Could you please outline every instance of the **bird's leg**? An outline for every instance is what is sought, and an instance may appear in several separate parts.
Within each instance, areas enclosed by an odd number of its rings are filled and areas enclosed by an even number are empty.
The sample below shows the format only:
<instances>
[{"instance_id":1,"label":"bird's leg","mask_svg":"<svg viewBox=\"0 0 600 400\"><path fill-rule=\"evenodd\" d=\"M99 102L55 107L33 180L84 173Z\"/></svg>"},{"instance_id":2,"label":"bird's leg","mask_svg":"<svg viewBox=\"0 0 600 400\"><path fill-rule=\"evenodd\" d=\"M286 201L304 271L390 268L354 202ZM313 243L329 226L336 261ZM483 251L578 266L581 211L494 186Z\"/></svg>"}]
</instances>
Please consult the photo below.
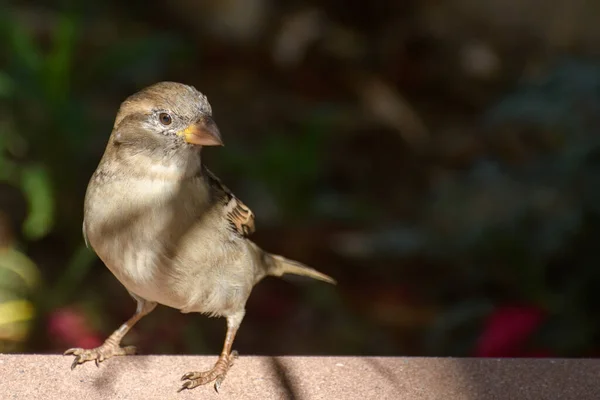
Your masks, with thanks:
<instances>
[{"instance_id":1,"label":"bird's leg","mask_svg":"<svg viewBox=\"0 0 600 400\"><path fill-rule=\"evenodd\" d=\"M64 352L64 355L74 355L75 357L70 369L74 369L78 364L82 364L85 362L94 360L97 366L101 362L114 356L130 355L135 354L136 350L135 346L120 347L120 342L130 329L143 317L151 312L156 307L156 303L147 301L133 295L137 302L137 306L135 314L108 337L102 345L96 348L92 349L72 348Z\"/></svg>"},{"instance_id":2,"label":"bird's leg","mask_svg":"<svg viewBox=\"0 0 600 400\"><path fill-rule=\"evenodd\" d=\"M198 386L206 384L215 381L214 389L218 392L221 384L225 378L226 374L237 356L237 352L231 350L234 339L238 329L244 316L244 311L227 317L227 331L222 352L214 366L210 370L199 372L190 372L185 374L181 379L185 381L179 391L186 389L192 389Z\"/></svg>"}]
</instances>

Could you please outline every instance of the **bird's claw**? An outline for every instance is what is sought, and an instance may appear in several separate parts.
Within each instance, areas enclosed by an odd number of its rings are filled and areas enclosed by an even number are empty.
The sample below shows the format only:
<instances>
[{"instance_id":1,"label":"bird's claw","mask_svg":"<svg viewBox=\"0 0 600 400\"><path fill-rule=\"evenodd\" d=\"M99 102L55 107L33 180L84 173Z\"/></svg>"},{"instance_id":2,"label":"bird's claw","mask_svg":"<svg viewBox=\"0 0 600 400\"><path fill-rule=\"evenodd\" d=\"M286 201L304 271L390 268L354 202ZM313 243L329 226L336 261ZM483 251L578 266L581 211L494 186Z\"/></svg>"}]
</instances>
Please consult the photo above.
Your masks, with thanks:
<instances>
[{"instance_id":1,"label":"bird's claw","mask_svg":"<svg viewBox=\"0 0 600 400\"><path fill-rule=\"evenodd\" d=\"M192 381L187 381L182 384L182 385L177 391L178 393L186 389L191 389Z\"/></svg>"},{"instance_id":2,"label":"bird's claw","mask_svg":"<svg viewBox=\"0 0 600 400\"><path fill-rule=\"evenodd\" d=\"M206 384L215 381L214 388L217 393L219 393L220 386L225 378L227 372L232 365L234 360L238 357L238 353L236 351L232 351L228 356L221 356L212 369L200 372L188 372L182 376L181 380L185 381L177 392L180 392L185 389L192 389L198 386Z\"/></svg>"},{"instance_id":3,"label":"bird's claw","mask_svg":"<svg viewBox=\"0 0 600 400\"><path fill-rule=\"evenodd\" d=\"M135 354L136 350L134 346L130 346L122 347L105 343L102 346L92 349L72 348L67 350L62 354L67 355L74 355L75 359L71 365L71 370L75 369L77 365L82 364L88 361L94 361L97 368L100 363L114 356L119 356Z\"/></svg>"},{"instance_id":4,"label":"bird's claw","mask_svg":"<svg viewBox=\"0 0 600 400\"><path fill-rule=\"evenodd\" d=\"M224 375L222 375L217 378L214 385L214 388L217 393L219 393L219 389L223 380L224 380Z\"/></svg>"},{"instance_id":5,"label":"bird's claw","mask_svg":"<svg viewBox=\"0 0 600 400\"><path fill-rule=\"evenodd\" d=\"M193 372L189 372L185 374L181 377L182 382L183 381L189 379L193 376L194 376L195 373Z\"/></svg>"}]
</instances>

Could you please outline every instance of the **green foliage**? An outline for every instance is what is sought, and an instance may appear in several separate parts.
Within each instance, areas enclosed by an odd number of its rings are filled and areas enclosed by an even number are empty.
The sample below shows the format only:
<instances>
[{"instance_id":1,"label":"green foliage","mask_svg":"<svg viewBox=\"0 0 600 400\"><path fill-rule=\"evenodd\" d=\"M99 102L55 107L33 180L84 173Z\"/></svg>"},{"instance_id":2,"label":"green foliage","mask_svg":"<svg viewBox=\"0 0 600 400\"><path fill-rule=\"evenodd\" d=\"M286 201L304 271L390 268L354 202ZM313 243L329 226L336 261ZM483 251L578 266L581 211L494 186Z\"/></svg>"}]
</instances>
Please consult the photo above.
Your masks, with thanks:
<instances>
[{"instance_id":1,"label":"green foliage","mask_svg":"<svg viewBox=\"0 0 600 400\"><path fill-rule=\"evenodd\" d=\"M174 36L160 33L134 38L127 38L95 51L93 57L80 64L80 38L84 33L85 25L80 16L72 13L58 13L45 44L34 36L33 30L9 12L3 12L0 18L0 44L4 50L4 58L0 65L0 99L3 103L3 110L0 115L0 179L21 189L27 200L29 212L22 229L27 241L37 241L60 230L72 243L72 255L55 287L48 288L48 304L58 305L67 300L89 272L95 258L92 252L84 248L80 230L81 188L89 177L88 173L89 151L96 132L101 128L105 136L110 121L99 121L88 112L94 105L89 103L91 93L98 93L110 82L125 82L143 85L154 80L167 66L169 58L181 57L185 43Z\"/></svg>"},{"instance_id":2,"label":"green foliage","mask_svg":"<svg viewBox=\"0 0 600 400\"><path fill-rule=\"evenodd\" d=\"M9 75L1 71L0 72L0 98L3 99L9 98L13 96L14 95L15 87L14 83Z\"/></svg>"},{"instance_id":3,"label":"green foliage","mask_svg":"<svg viewBox=\"0 0 600 400\"><path fill-rule=\"evenodd\" d=\"M301 218L307 213L314 202L314 189L321 176L326 155L328 132L331 127L331 122L316 112L301 119L306 122L299 127L300 134L293 134L276 130L271 130L261 137L261 142L253 148L252 153L233 147L228 147L227 153L222 154L222 162L230 169L250 180L264 184L281 205L284 210L291 210L294 217Z\"/></svg>"},{"instance_id":4,"label":"green foliage","mask_svg":"<svg viewBox=\"0 0 600 400\"><path fill-rule=\"evenodd\" d=\"M367 338L375 338L373 348L385 348L374 324L397 323L403 332L392 332L389 337L400 337L415 324L422 330L427 318L406 317L412 308L436 309L436 316L423 342L432 354L470 355L484 320L498 304L511 301L538 307L551 315L539 333L538 342L565 355L590 354L600 329L596 314L600 301L595 293L600 282L596 238L600 236L600 142L598 135L600 108L600 65L591 61L563 60L537 76L524 79L483 113L481 125L472 127L475 145L464 152L477 161L465 161L457 169L411 154L403 147L386 148L386 136L399 134L366 117L358 100L376 103L356 81L367 72L391 84L410 104L415 98L426 97L411 106L431 129L432 144L451 125L472 125L473 111L464 112L464 104L477 105L481 99L464 99L471 93L480 93L451 68L440 74L441 56L410 42L403 57L380 54L378 48L356 52L357 59L335 65L340 56L326 55L340 39L329 37L337 29L322 29L324 37L308 47L306 61L290 69L290 94L338 101L327 109L298 110L286 104L285 122L265 121L247 144L241 134L214 158L226 172L249 183L235 190L262 218L271 208L284 215L288 233L297 221L323 215L330 224L310 238L291 239L285 246L298 246L300 252L314 249L318 261L343 266L337 293L319 285L303 291L309 309L337 320L328 340L339 351L365 352ZM207 57L198 57L197 45L181 38L197 34L173 21L179 12L155 13L110 3L104 15L92 15L85 5L78 12L49 10L41 25L11 12L22 6L2 6L0 17L0 180L19 188L25 196L29 213L21 229L25 238L15 246L24 256L31 249L52 253L48 265L41 265L48 285L35 291L45 300L35 306L44 313L73 301L90 304L90 314L102 322L107 295L79 289L90 280L97 261L92 251L84 247L80 229L83 191L101 153L120 99L152 81L181 78L193 83L210 80L242 96L265 96L264 107L270 101L268 93L285 89L285 76L281 85L270 83L285 70L255 59L271 53L272 40L232 55L231 47L205 36L197 42L207 46ZM191 323L184 331L187 348L208 352L211 336ZM378 279L399 279L388 292L363 296L363 285ZM344 252L330 249L329 241L348 226ZM348 40L370 43L363 31L352 31L348 15ZM373 127L374 136L352 142L352 137ZM386 308L387 322L377 322L376 307ZM309 311L297 312L301 326ZM349 151L334 161L332 151ZM346 173L340 186L330 180ZM405 289L418 295L396 296ZM333 79L323 77L337 71L341 75ZM412 53L424 54L413 64ZM507 71L512 59L501 60ZM457 82L441 82L446 75ZM409 162L392 162L393 156ZM416 290L411 287L422 274ZM332 132L340 133L331 144ZM159 332L167 324L156 323ZM377 29L392 34L395 29ZM391 37L380 43L394 43Z\"/></svg>"},{"instance_id":5,"label":"green foliage","mask_svg":"<svg viewBox=\"0 0 600 400\"><path fill-rule=\"evenodd\" d=\"M29 214L24 224L23 230L27 238L33 240L38 239L48 234L54 224L55 198L51 185L51 180L46 169L38 165L28 165L22 168L21 175L21 186L29 202Z\"/></svg>"}]
</instances>

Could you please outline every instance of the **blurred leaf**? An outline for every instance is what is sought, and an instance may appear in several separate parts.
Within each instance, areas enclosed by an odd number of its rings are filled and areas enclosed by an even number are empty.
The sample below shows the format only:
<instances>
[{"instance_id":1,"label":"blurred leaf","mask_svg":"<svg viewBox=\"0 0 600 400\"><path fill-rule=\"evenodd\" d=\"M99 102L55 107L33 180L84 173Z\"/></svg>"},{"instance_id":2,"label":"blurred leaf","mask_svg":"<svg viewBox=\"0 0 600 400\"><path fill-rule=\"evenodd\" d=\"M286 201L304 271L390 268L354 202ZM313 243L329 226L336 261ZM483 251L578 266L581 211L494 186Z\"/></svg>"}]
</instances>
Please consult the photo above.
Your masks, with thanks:
<instances>
[{"instance_id":1,"label":"blurred leaf","mask_svg":"<svg viewBox=\"0 0 600 400\"><path fill-rule=\"evenodd\" d=\"M9 15L5 15L0 21L1 32L5 50L7 48L10 64L10 71L14 80L19 84L19 92L24 93L32 92L34 87L39 83L39 73L43 65L43 58L30 32L28 32L24 25L19 24L15 19L11 19Z\"/></svg>"},{"instance_id":2,"label":"blurred leaf","mask_svg":"<svg viewBox=\"0 0 600 400\"><path fill-rule=\"evenodd\" d=\"M52 188L51 180L47 171L43 166L37 165L23 167L21 185L30 205L30 211L23 228L24 234L30 239L39 239L48 233L51 229L54 223L55 199Z\"/></svg>"},{"instance_id":3,"label":"blurred leaf","mask_svg":"<svg viewBox=\"0 0 600 400\"><path fill-rule=\"evenodd\" d=\"M35 313L35 309L34 305L30 302L26 300L15 300L10 302L0 303L0 325L10 324L16 322L31 320ZM18 339L22 339L21 337Z\"/></svg>"},{"instance_id":4,"label":"blurred leaf","mask_svg":"<svg viewBox=\"0 0 600 400\"><path fill-rule=\"evenodd\" d=\"M40 283L40 275L37 265L23 253L13 248L1 250L0 259L0 275L6 271L10 271L18 276L24 285L25 283L23 290L30 292L36 289ZM2 283L5 284L7 280L3 278Z\"/></svg>"},{"instance_id":5,"label":"blurred leaf","mask_svg":"<svg viewBox=\"0 0 600 400\"><path fill-rule=\"evenodd\" d=\"M18 170L16 163L15 163L8 159L3 157L0 154L0 181L10 182L14 182L13 178L16 174Z\"/></svg>"},{"instance_id":6,"label":"blurred leaf","mask_svg":"<svg viewBox=\"0 0 600 400\"><path fill-rule=\"evenodd\" d=\"M36 308L32 301L41 283L39 271L36 265L23 253L13 248L0 249L0 351L7 340L16 343L23 342L27 337L32 327L32 321L36 313Z\"/></svg>"},{"instance_id":7,"label":"blurred leaf","mask_svg":"<svg viewBox=\"0 0 600 400\"><path fill-rule=\"evenodd\" d=\"M61 15L58 25L53 33L53 46L46 58L46 62L44 72L44 82L48 98L53 106L64 103L67 99L71 72L71 65L77 32L76 21L74 17L70 16Z\"/></svg>"},{"instance_id":8,"label":"blurred leaf","mask_svg":"<svg viewBox=\"0 0 600 400\"><path fill-rule=\"evenodd\" d=\"M2 71L0 71L0 98L7 98L11 97L14 91L15 87L15 85L12 79L9 75Z\"/></svg>"},{"instance_id":9,"label":"blurred leaf","mask_svg":"<svg viewBox=\"0 0 600 400\"><path fill-rule=\"evenodd\" d=\"M9 40L13 51L13 55L21 66L31 71L39 71L43 63L41 55L30 33L26 30L25 26L14 21L7 24Z\"/></svg>"}]
</instances>

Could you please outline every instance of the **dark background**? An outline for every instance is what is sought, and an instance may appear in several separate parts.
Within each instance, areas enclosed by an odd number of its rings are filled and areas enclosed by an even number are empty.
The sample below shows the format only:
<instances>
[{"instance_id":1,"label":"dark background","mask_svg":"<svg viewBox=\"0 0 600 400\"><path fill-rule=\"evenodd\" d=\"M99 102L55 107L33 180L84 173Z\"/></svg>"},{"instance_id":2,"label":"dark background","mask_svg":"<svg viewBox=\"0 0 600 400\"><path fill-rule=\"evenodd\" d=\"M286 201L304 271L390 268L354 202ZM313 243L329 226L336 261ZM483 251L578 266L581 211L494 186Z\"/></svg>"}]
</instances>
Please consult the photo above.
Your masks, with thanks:
<instances>
[{"instance_id":1,"label":"dark background","mask_svg":"<svg viewBox=\"0 0 600 400\"><path fill-rule=\"evenodd\" d=\"M91 347L97 345L133 313L135 306L122 286L83 244L81 232L82 203L86 185L102 154L121 100L157 80L173 80L193 85L208 96L227 147L204 150L205 163L256 213L258 230L253 239L265 249L305 262L339 279L338 287L300 279L266 279L255 288L234 347L242 354L315 354L576 357L597 355L600 328L599 307L600 163L600 45L599 4L582 0L462 0L376 1L175 0L168 2L151 1L59 2L14 1L0 8L0 351L59 352L74 346ZM139 323L124 341L137 344L141 353L219 353L226 322L161 307Z\"/></svg>"}]
</instances>

